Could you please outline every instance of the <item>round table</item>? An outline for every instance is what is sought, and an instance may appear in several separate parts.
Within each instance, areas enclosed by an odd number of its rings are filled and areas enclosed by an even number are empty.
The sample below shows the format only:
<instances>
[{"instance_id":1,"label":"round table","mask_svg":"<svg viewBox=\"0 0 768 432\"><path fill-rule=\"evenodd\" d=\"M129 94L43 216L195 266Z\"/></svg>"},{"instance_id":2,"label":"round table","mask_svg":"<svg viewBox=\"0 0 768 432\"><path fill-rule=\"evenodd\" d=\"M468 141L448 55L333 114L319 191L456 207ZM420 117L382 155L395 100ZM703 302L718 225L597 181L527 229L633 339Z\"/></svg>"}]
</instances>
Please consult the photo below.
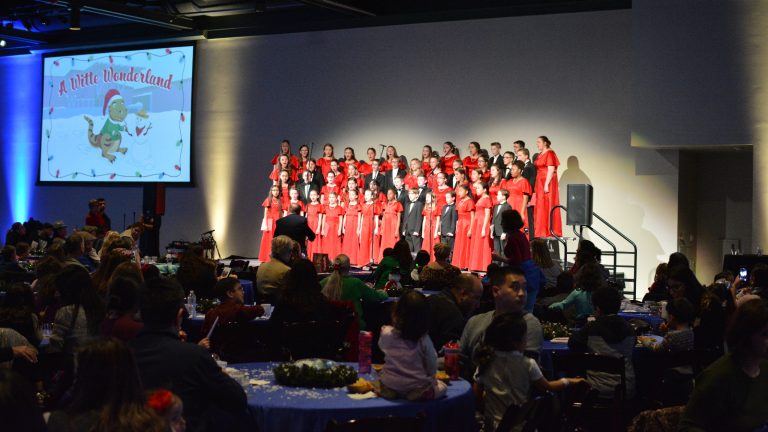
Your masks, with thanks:
<instances>
[{"instance_id":1,"label":"round table","mask_svg":"<svg viewBox=\"0 0 768 432\"><path fill-rule=\"evenodd\" d=\"M426 423L425 431L457 431L474 430L474 399L470 384L463 380L451 382L446 397L437 400L422 402L411 402L403 400L389 400L378 398L355 400L349 397L345 388L327 389L311 389L286 387L276 384L272 370L279 363L244 363L229 366L244 371L250 379L267 380L268 384L257 386L249 385L246 389L249 407L260 431L298 432L325 431L327 423L333 419L340 421L370 417L391 416L413 417L423 411L426 415ZM376 379L371 374L360 375L369 380ZM356 368L356 364L346 363Z\"/></svg>"}]
</instances>

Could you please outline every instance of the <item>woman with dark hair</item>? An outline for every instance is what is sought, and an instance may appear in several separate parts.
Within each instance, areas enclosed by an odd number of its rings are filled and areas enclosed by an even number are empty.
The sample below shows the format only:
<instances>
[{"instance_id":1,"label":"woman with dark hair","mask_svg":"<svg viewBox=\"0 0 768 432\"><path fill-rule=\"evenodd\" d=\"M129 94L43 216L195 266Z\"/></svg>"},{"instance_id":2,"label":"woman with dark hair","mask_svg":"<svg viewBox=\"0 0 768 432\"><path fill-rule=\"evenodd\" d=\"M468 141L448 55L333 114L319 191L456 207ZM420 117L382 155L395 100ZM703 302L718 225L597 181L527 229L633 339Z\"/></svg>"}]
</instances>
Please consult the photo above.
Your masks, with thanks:
<instances>
[{"instance_id":1,"label":"woman with dark hair","mask_svg":"<svg viewBox=\"0 0 768 432\"><path fill-rule=\"evenodd\" d=\"M478 167L478 161L477 161L481 154L481 148L478 142L473 141L468 144L468 150L469 154L463 160L463 165L467 171L472 170Z\"/></svg>"},{"instance_id":2,"label":"woman with dark hair","mask_svg":"<svg viewBox=\"0 0 768 432\"><path fill-rule=\"evenodd\" d=\"M504 255L493 252L492 256L494 260L504 262L511 266L516 266L523 270L525 274L527 295L525 308L528 312L532 312L539 292L544 282L544 276L541 270L536 265L531 257L530 245L527 236L520 230L523 226L523 221L520 213L515 210L508 209L501 213L501 222L502 228L507 235L507 242L504 248Z\"/></svg>"},{"instance_id":3,"label":"woman with dark hair","mask_svg":"<svg viewBox=\"0 0 768 432\"><path fill-rule=\"evenodd\" d=\"M323 155L317 159L316 165L321 171L324 178L325 178L330 170L330 162L336 159L334 155L334 147L331 143L326 143L323 147Z\"/></svg>"},{"instance_id":4,"label":"woman with dark hair","mask_svg":"<svg viewBox=\"0 0 768 432\"><path fill-rule=\"evenodd\" d=\"M14 283L7 290L0 306L0 327L10 328L18 332L28 340L32 346L38 347L42 338L39 330L38 319L34 312L34 298L31 289L22 283Z\"/></svg>"},{"instance_id":5,"label":"woman with dark hair","mask_svg":"<svg viewBox=\"0 0 768 432\"><path fill-rule=\"evenodd\" d=\"M443 143L443 155L441 158L441 168L444 173L449 176L452 176L454 172L453 161L460 158L459 151L452 142L448 141Z\"/></svg>"},{"instance_id":6,"label":"woman with dark hair","mask_svg":"<svg viewBox=\"0 0 768 432\"><path fill-rule=\"evenodd\" d=\"M105 307L96 291L93 287L87 270L80 266L66 266L59 274L56 279L56 284L61 297L61 308L57 311L52 328L49 348L49 352L64 352L74 355L80 347L98 333L98 326L105 315Z\"/></svg>"},{"instance_id":7,"label":"woman with dark hair","mask_svg":"<svg viewBox=\"0 0 768 432\"><path fill-rule=\"evenodd\" d=\"M286 277L286 286L270 318L270 323L277 323L303 321L318 321L327 320L333 317L335 309L322 293L322 288L318 280L316 269L312 263L304 258L293 263Z\"/></svg>"},{"instance_id":8,"label":"woman with dark hair","mask_svg":"<svg viewBox=\"0 0 768 432\"><path fill-rule=\"evenodd\" d=\"M573 307L573 314L568 314L571 321L583 324L588 316L592 314L593 310L591 298L592 292L601 287L605 284L599 266L595 263L590 263L583 267L576 281L576 288L562 301L551 304L548 308L565 312Z\"/></svg>"},{"instance_id":9,"label":"woman with dark hair","mask_svg":"<svg viewBox=\"0 0 768 432\"><path fill-rule=\"evenodd\" d=\"M679 267L690 268L690 263L687 257L683 253L679 252L675 252L670 254L667 265L670 271Z\"/></svg>"},{"instance_id":10,"label":"woman with dark hair","mask_svg":"<svg viewBox=\"0 0 768 432\"><path fill-rule=\"evenodd\" d=\"M460 268L467 268L469 265L470 254L471 232L475 216L475 204L470 195L469 188L466 184L459 184L456 188L456 193L457 197L456 208L458 215L455 232L456 234L453 249L452 264Z\"/></svg>"},{"instance_id":11,"label":"woman with dark hair","mask_svg":"<svg viewBox=\"0 0 768 432\"><path fill-rule=\"evenodd\" d=\"M106 299L108 292L108 288L109 280L115 270L120 264L131 261L133 255L128 249L118 248L106 254L101 261L100 265L94 274L93 273L92 283L99 295Z\"/></svg>"},{"instance_id":12,"label":"woman with dark hair","mask_svg":"<svg viewBox=\"0 0 768 432\"><path fill-rule=\"evenodd\" d=\"M299 173L307 169L307 164L311 158L310 152L310 148L305 143L299 147L299 154L297 160L298 163L297 170Z\"/></svg>"},{"instance_id":13,"label":"woman with dark hair","mask_svg":"<svg viewBox=\"0 0 768 432\"><path fill-rule=\"evenodd\" d=\"M52 323L61 301L56 297L56 288L55 281L56 275L62 270L62 264L54 258L50 257L45 257L38 264L36 270L37 279L32 284L32 289L36 292L35 305L35 309L43 323Z\"/></svg>"},{"instance_id":14,"label":"woman with dark hair","mask_svg":"<svg viewBox=\"0 0 768 432\"><path fill-rule=\"evenodd\" d=\"M537 145L539 152L538 157L533 161L537 171L535 190L536 201L534 208L535 215L534 216L535 237L551 237L553 231L556 236L562 236L562 222L559 209L554 212L552 222L552 226L550 228L550 213L552 209L560 204L558 186L557 168L560 164L555 152L551 148L551 141L545 136L540 136L537 140Z\"/></svg>"},{"instance_id":15,"label":"woman with dark hair","mask_svg":"<svg viewBox=\"0 0 768 432\"><path fill-rule=\"evenodd\" d=\"M86 345L78 354L77 376L72 391L72 398L63 410L53 412L49 420L48 427L50 432L100 431L129 432L135 431L166 432L170 426L153 411L145 406L146 402L133 355L123 342L113 338L96 340Z\"/></svg>"},{"instance_id":16,"label":"woman with dark hair","mask_svg":"<svg viewBox=\"0 0 768 432\"><path fill-rule=\"evenodd\" d=\"M179 267L175 277L186 293L194 290L197 298L211 299L215 296L214 291L214 287L217 281L216 272L216 264L204 256L204 252L202 246L198 245L194 245L182 254L179 263ZM271 248L271 241L274 230L274 224L269 234L269 241L267 244L267 258ZM263 258L260 251L259 259ZM268 261L268 258L262 261Z\"/></svg>"},{"instance_id":17,"label":"woman with dark hair","mask_svg":"<svg viewBox=\"0 0 768 432\"><path fill-rule=\"evenodd\" d=\"M673 300L680 298L687 298L695 308L698 314L703 293L703 288L690 268L678 266L671 269L667 280L670 299Z\"/></svg>"},{"instance_id":18,"label":"woman with dark hair","mask_svg":"<svg viewBox=\"0 0 768 432\"><path fill-rule=\"evenodd\" d=\"M452 265L448 261L451 251L450 246L445 243L438 243L434 245L434 253L435 261L430 263L425 266L420 275L421 282L424 289L434 291L449 290L456 282L461 273L460 269Z\"/></svg>"},{"instance_id":19,"label":"woman with dark hair","mask_svg":"<svg viewBox=\"0 0 768 432\"><path fill-rule=\"evenodd\" d=\"M405 283L410 280L410 274L414 267L414 263L413 256L410 251L410 248L406 240L402 239L396 242L393 248L393 254L398 263L402 279L401 280Z\"/></svg>"},{"instance_id":20,"label":"woman with dark hair","mask_svg":"<svg viewBox=\"0 0 768 432\"><path fill-rule=\"evenodd\" d=\"M668 263L660 263L656 268L652 285L648 289L648 293L643 297L643 301L660 301L667 300L669 296L667 284L668 274Z\"/></svg>"},{"instance_id":21,"label":"woman with dark hair","mask_svg":"<svg viewBox=\"0 0 768 432\"><path fill-rule=\"evenodd\" d=\"M108 337L115 337L125 342L132 340L143 328L143 323L136 319L139 305L139 292L142 284L133 277L123 276L112 277L109 286L109 296L107 306L107 318L99 325L99 331L100 335Z\"/></svg>"},{"instance_id":22,"label":"woman with dark hair","mask_svg":"<svg viewBox=\"0 0 768 432\"><path fill-rule=\"evenodd\" d=\"M475 211L475 215L471 229L471 236L469 258L468 266L469 270L484 271L491 262L492 258L493 246L491 234L491 215L493 207L492 201L488 194L488 185L483 180L473 184L476 194Z\"/></svg>"},{"instance_id":23,"label":"woman with dark hair","mask_svg":"<svg viewBox=\"0 0 768 432\"><path fill-rule=\"evenodd\" d=\"M542 239L535 239L530 242L531 248L532 258L534 262L543 272L545 279L544 289L549 290L555 288L557 284L557 279L562 271L562 267L551 259L550 251L548 250L546 242Z\"/></svg>"},{"instance_id":24,"label":"woman with dark hair","mask_svg":"<svg viewBox=\"0 0 768 432\"><path fill-rule=\"evenodd\" d=\"M343 158L338 161L342 165L344 173L348 170L348 165L353 165L359 170L360 162L356 158L354 149L350 147L345 147L343 154Z\"/></svg>"},{"instance_id":25,"label":"woman with dark hair","mask_svg":"<svg viewBox=\"0 0 768 432\"><path fill-rule=\"evenodd\" d=\"M716 430L721 431L747 431L762 430L768 421L768 331L768 302L762 299L756 299L747 302L738 309L727 334L728 347L730 351L707 368L696 380L696 386L686 407L678 430L683 431Z\"/></svg>"}]
</instances>

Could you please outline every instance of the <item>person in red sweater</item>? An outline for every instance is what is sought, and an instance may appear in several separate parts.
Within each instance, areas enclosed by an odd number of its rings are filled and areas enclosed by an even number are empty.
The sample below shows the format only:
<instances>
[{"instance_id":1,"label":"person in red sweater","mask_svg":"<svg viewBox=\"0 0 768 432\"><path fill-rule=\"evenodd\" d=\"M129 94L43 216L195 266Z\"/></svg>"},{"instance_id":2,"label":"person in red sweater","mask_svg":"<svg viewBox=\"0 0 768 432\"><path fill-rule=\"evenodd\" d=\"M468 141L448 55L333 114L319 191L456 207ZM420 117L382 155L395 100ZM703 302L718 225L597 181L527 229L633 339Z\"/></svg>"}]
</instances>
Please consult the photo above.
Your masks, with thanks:
<instances>
[{"instance_id":1,"label":"person in red sweater","mask_svg":"<svg viewBox=\"0 0 768 432\"><path fill-rule=\"evenodd\" d=\"M238 278L228 277L218 281L214 290L221 303L217 306L206 313L205 320L201 330L201 335L205 337L218 316L220 325L235 322L246 322L251 320L264 314L264 310L261 305L248 306L244 305L244 291Z\"/></svg>"}]
</instances>

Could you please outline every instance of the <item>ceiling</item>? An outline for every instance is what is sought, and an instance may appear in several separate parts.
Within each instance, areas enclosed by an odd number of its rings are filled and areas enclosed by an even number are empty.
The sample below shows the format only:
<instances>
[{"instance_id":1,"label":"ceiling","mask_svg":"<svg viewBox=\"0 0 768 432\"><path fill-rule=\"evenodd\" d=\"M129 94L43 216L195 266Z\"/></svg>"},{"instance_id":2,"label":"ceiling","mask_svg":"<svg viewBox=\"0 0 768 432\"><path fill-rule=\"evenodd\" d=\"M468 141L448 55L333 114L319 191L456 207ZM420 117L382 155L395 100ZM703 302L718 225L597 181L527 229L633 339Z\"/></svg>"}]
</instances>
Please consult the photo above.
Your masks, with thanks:
<instances>
[{"instance_id":1,"label":"ceiling","mask_svg":"<svg viewBox=\"0 0 768 432\"><path fill-rule=\"evenodd\" d=\"M5 40L5 46L0 48L0 55L13 55L31 52L118 45L164 40L185 40L324 30L359 27L453 20L578 12L631 8L631 0L340 0L134 0L124 1L102 0L4 0L0 6L0 39ZM69 30L74 12L80 11L80 31Z\"/></svg>"}]
</instances>

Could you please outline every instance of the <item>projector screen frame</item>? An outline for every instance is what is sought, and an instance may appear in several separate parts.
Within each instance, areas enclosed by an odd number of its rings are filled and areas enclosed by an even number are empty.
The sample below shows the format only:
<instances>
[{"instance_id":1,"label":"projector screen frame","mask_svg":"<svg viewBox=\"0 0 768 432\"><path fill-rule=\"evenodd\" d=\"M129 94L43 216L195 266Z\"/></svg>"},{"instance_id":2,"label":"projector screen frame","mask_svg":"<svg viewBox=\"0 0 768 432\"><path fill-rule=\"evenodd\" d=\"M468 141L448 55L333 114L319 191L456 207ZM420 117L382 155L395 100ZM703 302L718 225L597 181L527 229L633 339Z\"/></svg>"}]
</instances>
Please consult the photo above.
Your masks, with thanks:
<instances>
[{"instance_id":1,"label":"projector screen frame","mask_svg":"<svg viewBox=\"0 0 768 432\"><path fill-rule=\"evenodd\" d=\"M189 132L189 181L171 181L160 179L141 181L108 180L102 181L54 180L41 180L41 173L43 158L43 127L44 121L43 117L45 102L45 91L40 92L39 112L41 116L38 130L40 134L36 142L37 148L37 175L35 179L35 186L82 186L105 187L113 186L120 187L132 186L141 187L154 184L162 184L166 187L192 188L196 187L195 129L193 124L196 117L196 101L195 94L197 85L198 43L194 41L178 41L165 43L159 42L155 43L106 46L102 46L92 49L74 49L59 51L53 51L43 54L40 67L41 85L45 85L45 75L46 59L53 57L69 56L90 54L94 55L112 52L122 52L140 50L150 50L166 48L191 47L193 56L192 63L191 89L189 96L190 121Z\"/></svg>"}]
</instances>

